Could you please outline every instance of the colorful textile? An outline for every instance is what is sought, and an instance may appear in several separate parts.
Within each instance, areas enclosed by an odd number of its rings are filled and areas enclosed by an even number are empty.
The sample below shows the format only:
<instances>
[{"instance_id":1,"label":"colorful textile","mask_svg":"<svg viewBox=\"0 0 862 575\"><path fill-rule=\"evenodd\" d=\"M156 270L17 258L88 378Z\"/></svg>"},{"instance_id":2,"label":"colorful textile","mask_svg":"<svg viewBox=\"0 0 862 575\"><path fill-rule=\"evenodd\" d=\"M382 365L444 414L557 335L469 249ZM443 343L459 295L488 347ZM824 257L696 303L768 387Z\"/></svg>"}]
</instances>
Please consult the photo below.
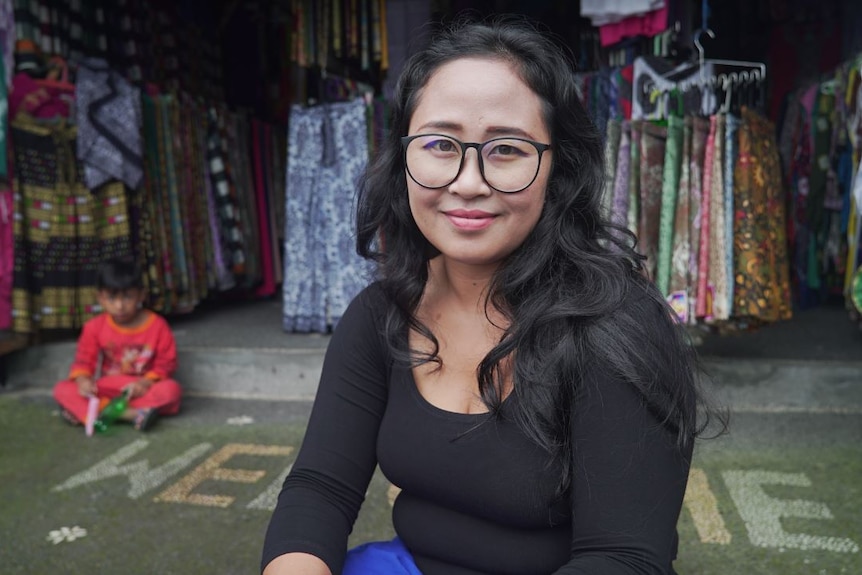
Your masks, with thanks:
<instances>
[{"instance_id":1,"label":"colorful textile","mask_svg":"<svg viewBox=\"0 0 862 575\"><path fill-rule=\"evenodd\" d=\"M729 113L726 117L725 134L724 167L725 229L725 258L727 285L726 299L730 314L733 315L734 263L734 173L735 167L738 161L737 133L739 122L739 118Z\"/></svg>"},{"instance_id":2,"label":"colorful textile","mask_svg":"<svg viewBox=\"0 0 862 575\"><path fill-rule=\"evenodd\" d=\"M611 217L612 223L621 227L627 227L628 223L629 201L629 187L631 156L631 126L629 120L621 122L621 129L614 180L612 188Z\"/></svg>"},{"instance_id":3,"label":"colorful textile","mask_svg":"<svg viewBox=\"0 0 862 575\"><path fill-rule=\"evenodd\" d=\"M646 36L650 37L665 31L668 27L668 6L666 3L662 8L647 13L642 16L634 16L615 23L599 26L601 46L608 46L616 43L628 37L639 36Z\"/></svg>"},{"instance_id":4,"label":"colorful textile","mask_svg":"<svg viewBox=\"0 0 862 575\"><path fill-rule=\"evenodd\" d=\"M242 230L240 226L239 212L231 182L228 175L225 160L225 154L216 111L212 108L209 112L209 122L207 138L207 157L209 173L215 193L216 204L221 228L221 237L225 243L223 248L234 274L238 276L244 275L246 258Z\"/></svg>"},{"instance_id":5,"label":"colorful textile","mask_svg":"<svg viewBox=\"0 0 862 575\"><path fill-rule=\"evenodd\" d=\"M661 207L662 185L667 134L667 128L648 122L644 122L641 138L640 173L640 203L639 234L641 251L647 258L645 264L647 272L650 278L656 279L659 236L659 228L661 216Z\"/></svg>"},{"instance_id":6,"label":"colorful textile","mask_svg":"<svg viewBox=\"0 0 862 575\"><path fill-rule=\"evenodd\" d=\"M265 173L265 129L260 122L254 121L252 125L253 149L256 201L257 205L260 236L259 240L262 266L262 282L256 293L260 296L269 296L274 294L276 289L273 267L273 252L270 234L272 211L269 207L269 191L267 185L267 177Z\"/></svg>"},{"instance_id":7,"label":"colorful textile","mask_svg":"<svg viewBox=\"0 0 862 575\"><path fill-rule=\"evenodd\" d=\"M780 173L780 163L773 124L751 109L743 108L741 124L738 131L739 143L739 160L735 174L734 193L735 217L734 256L735 264L734 315L757 321L770 322L791 317L790 296L785 233L785 212Z\"/></svg>"},{"instance_id":8,"label":"colorful textile","mask_svg":"<svg viewBox=\"0 0 862 575\"><path fill-rule=\"evenodd\" d=\"M725 208L724 163L725 127L726 119L724 115L716 115L715 123L714 147L711 166L705 166L705 169L711 169L711 174L709 246L709 257L707 278L708 288L712 296L712 304L711 317L712 321L723 321L729 318L731 305L727 298L728 290L727 261L726 254L727 244L730 239L726 237Z\"/></svg>"},{"instance_id":9,"label":"colorful textile","mask_svg":"<svg viewBox=\"0 0 862 575\"><path fill-rule=\"evenodd\" d=\"M668 119L666 147L663 170L660 213L659 241L657 255L657 285L661 293L665 296L669 295L674 224L680 178L680 174L683 138L683 119L672 114Z\"/></svg>"},{"instance_id":10,"label":"colorful textile","mask_svg":"<svg viewBox=\"0 0 862 575\"><path fill-rule=\"evenodd\" d=\"M2 73L0 77L7 88L11 85L15 67L15 44L17 39L15 17L15 9L13 0L0 0L0 53L2 53Z\"/></svg>"},{"instance_id":11,"label":"colorful textile","mask_svg":"<svg viewBox=\"0 0 862 575\"><path fill-rule=\"evenodd\" d=\"M696 323L696 306L699 296L699 288L701 237L701 233L703 218L703 184L705 156L709 131L709 120L701 117L692 117L692 134L689 182L689 188L691 219L689 236L691 244L690 265L689 322Z\"/></svg>"},{"instance_id":12,"label":"colorful textile","mask_svg":"<svg viewBox=\"0 0 862 575\"><path fill-rule=\"evenodd\" d=\"M602 200L602 204L604 211L604 217L610 218L613 201L613 195L617 164L621 133L621 121L612 118L608 120L606 129L605 152L605 184L603 188Z\"/></svg>"},{"instance_id":13,"label":"colorful textile","mask_svg":"<svg viewBox=\"0 0 862 575\"><path fill-rule=\"evenodd\" d=\"M709 131L706 142L703 166L703 184L701 200L700 225L700 240L699 244L697 294L695 314L697 318L711 319L712 313L712 294L709 283L709 266L711 246L710 242L712 187L712 169L715 147L716 117L712 116L709 121Z\"/></svg>"},{"instance_id":14,"label":"colorful textile","mask_svg":"<svg viewBox=\"0 0 862 575\"><path fill-rule=\"evenodd\" d=\"M672 258L668 291L668 298L682 323L688 323L689 289L690 280L689 273L689 263L691 250L690 229L691 212L690 205L690 170L691 152L692 118L687 116L683 122L682 147L681 153L679 187L673 226Z\"/></svg>"},{"instance_id":15,"label":"colorful textile","mask_svg":"<svg viewBox=\"0 0 862 575\"><path fill-rule=\"evenodd\" d=\"M14 201L15 223L13 310L13 331L32 334L43 328L78 328L98 311L95 284L97 266L107 258L131 255L132 249L125 187L118 181L105 185L91 193L81 181L81 171L74 154L75 130L61 125L50 127L22 120L12 122L15 165Z\"/></svg>"},{"instance_id":16,"label":"colorful textile","mask_svg":"<svg viewBox=\"0 0 862 575\"><path fill-rule=\"evenodd\" d=\"M639 120L633 120L630 125L631 131L631 140L630 147L631 157L629 167L629 174L628 191L629 199L628 204L627 221L628 229L637 235L640 235L640 172L642 132L643 122Z\"/></svg>"}]
</instances>

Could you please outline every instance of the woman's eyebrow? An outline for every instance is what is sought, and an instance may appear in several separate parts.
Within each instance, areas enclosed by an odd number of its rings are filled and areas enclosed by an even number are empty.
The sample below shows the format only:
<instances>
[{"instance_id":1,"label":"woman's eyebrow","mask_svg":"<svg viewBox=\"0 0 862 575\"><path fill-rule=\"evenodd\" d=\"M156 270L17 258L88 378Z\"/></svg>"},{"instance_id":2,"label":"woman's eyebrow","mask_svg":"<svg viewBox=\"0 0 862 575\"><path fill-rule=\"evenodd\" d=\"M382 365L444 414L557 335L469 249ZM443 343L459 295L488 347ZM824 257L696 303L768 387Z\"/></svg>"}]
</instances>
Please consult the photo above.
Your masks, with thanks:
<instances>
[{"instance_id":1,"label":"woman's eyebrow","mask_svg":"<svg viewBox=\"0 0 862 575\"><path fill-rule=\"evenodd\" d=\"M492 126L485 129L485 133L490 136L499 136L504 135L525 137L529 139L533 138L531 134L520 128L509 126ZM421 131L427 129L435 129L451 131L457 131L462 129L462 125L454 122L444 121L430 121L418 127L417 131Z\"/></svg>"}]
</instances>

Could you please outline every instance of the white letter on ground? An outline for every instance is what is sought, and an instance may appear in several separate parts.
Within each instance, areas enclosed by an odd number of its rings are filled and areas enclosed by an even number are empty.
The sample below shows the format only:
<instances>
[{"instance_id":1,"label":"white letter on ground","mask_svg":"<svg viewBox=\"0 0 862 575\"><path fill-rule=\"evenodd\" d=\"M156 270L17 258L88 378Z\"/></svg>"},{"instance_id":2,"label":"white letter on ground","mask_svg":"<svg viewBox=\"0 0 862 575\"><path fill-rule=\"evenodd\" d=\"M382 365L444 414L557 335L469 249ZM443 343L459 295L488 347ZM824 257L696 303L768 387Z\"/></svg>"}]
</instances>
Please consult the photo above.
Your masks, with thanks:
<instances>
[{"instance_id":1,"label":"white letter on ground","mask_svg":"<svg viewBox=\"0 0 862 575\"><path fill-rule=\"evenodd\" d=\"M806 550L820 549L836 552L855 553L859 551L859 546L849 538L831 537L791 533L784 531L780 519L784 517L794 517L812 519L833 519L832 514L826 505L818 502L803 500L783 500L768 496L761 486L767 484L800 487L811 487L811 481L802 473L795 474L754 470L750 471L732 470L723 472L722 475L732 498L745 524L752 544L759 547L782 548L792 548Z\"/></svg>"},{"instance_id":2,"label":"white letter on ground","mask_svg":"<svg viewBox=\"0 0 862 575\"><path fill-rule=\"evenodd\" d=\"M174 458L161 466L150 470L148 459L120 466L122 463L147 447L149 442L143 439L138 439L87 470L70 478L62 484L54 487L52 491L61 491L71 489L89 483L117 476L127 476L131 485L128 494L130 498L136 499L146 492L159 486L172 476L191 464L193 460L203 455L213 447L208 443L202 443L192 447L183 454Z\"/></svg>"}]
</instances>

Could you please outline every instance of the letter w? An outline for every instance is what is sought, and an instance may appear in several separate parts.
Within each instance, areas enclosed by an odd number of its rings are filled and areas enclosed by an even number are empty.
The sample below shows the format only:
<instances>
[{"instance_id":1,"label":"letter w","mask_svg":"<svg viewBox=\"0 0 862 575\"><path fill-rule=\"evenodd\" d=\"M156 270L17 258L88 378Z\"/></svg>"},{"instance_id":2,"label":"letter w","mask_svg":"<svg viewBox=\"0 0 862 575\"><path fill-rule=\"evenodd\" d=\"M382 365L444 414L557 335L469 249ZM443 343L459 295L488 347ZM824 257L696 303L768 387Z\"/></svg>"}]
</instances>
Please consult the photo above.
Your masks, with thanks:
<instances>
[{"instance_id":1,"label":"letter w","mask_svg":"<svg viewBox=\"0 0 862 575\"><path fill-rule=\"evenodd\" d=\"M131 499L136 499L148 491L158 487L172 476L190 465L195 460L211 449L211 444L203 443L196 445L159 467L150 470L148 460L120 465L147 447L149 442L143 439L139 439L122 448L112 455L88 469L71 477L63 483L54 487L51 491L60 491L67 490L90 483L118 476L127 476L130 483L128 495Z\"/></svg>"}]
</instances>

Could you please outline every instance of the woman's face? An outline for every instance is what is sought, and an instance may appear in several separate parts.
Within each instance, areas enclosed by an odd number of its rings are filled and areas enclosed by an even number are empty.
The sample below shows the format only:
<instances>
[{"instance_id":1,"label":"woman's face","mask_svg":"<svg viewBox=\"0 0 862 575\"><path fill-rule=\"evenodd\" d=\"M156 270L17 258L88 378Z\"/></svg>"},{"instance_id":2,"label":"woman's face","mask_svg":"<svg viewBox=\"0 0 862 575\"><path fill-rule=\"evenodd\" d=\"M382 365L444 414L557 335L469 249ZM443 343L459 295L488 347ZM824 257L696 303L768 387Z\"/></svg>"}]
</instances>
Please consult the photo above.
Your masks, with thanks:
<instances>
[{"instance_id":1,"label":"woman's face","mask_svg":"<svg viewBox=\"0 0 862 575\"><path fill-rule=\"evenodd\" d=\"M502 193L489 186L480 173L476 148L468 148L460 174L450 185L439 189L424 187L407 175L409 203L413 217L425 238L451 263L494 267L521 245L536 224L542 211L551 165L551 150L543 152L537 177L526 189L515 193ZM471 57L452 61L438 68L423 88L410 122L408 135L425 134L441 134L461 141L482 143L494 138L515 137L550 145L550 135L544 120L540 98L522 81L511 64L501 60ZM511 157L512 147L486 146L485 169L488 174L493 162L507 162ZM447 142L441 145L435 141L427 145L446 154L458 149Z\"/></svg>"}]
</instances>

